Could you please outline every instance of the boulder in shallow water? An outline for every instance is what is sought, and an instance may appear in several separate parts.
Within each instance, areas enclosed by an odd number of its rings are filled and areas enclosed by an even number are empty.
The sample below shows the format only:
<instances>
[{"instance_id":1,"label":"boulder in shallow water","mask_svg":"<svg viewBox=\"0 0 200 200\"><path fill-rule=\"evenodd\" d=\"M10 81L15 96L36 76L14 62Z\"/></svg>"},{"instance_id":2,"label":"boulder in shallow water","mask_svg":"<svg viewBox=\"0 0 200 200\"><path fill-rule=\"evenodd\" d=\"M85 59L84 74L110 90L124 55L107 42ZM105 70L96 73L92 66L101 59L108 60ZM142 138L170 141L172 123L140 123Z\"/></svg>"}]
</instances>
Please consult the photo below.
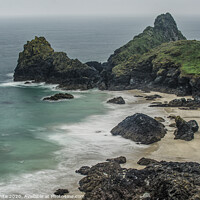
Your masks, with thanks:
<instances>
[{"instance_id":1,"label":"boulder in shallow water","mask_svg":"<svg viewBox=\"0 0 200 200\"><path fill-rule=\"evenodd\" d=\"M144 114L138 113L128 117L111 130L111 133L114 135L120 135L125 138L130 139L136 142L139 142L143 144L150 144L158 141L165 136L166 132L164 125L152 118Z\"/></svg>"},{"instance_id":2,"label":"boulder in shallow water","mask_svg":"<svg viewBox=\"0 0 200 200\"><path fill-rule=\"evenodd\" d=\"M107 101L107 103L120 104L125 104L125 100L120 96L121 97L116 97Z\"/></svg>"},{"instance_id":3,"label":"boulder in shallow water","mask_svg":"<svg viewBox=\"0 0 200 200\"><path fill-rule=\"evenodd\" d=\"M64 195L69 193L69 190L65 189L59 189L55 191L57 192L53 193L58 196L64 196Z\"/></svg>"},{"instance_id":4,"label":"boulder in shallow water","mask_svg":"<svg viewBox=\"0 0 200 200\"><path fill-rule=\"evenodd\" d=\"M52 96L43 98L44 102L46 100L52 101L56 101L66 99L72 99L75 97L73 95L66 93L59 93L57 94L56 94Z\"/></svg>"}]
</instances>

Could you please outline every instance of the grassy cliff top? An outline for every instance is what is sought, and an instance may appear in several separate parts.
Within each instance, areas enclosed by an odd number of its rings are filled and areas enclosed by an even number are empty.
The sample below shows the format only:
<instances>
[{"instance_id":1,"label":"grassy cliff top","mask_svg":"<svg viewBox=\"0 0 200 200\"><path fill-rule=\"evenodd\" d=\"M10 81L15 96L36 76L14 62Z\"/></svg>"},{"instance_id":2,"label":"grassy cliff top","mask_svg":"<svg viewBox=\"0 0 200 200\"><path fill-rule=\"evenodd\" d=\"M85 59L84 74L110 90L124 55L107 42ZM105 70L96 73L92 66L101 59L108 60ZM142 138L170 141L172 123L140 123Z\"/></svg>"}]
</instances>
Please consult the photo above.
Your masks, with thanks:
<instances>
[{"instance_id":1,"label":"grassy cliff top","mask_svg":"<svg viewBox=\"0 0 200 200\"><path fill-rule=\"evenodd\" d=\"M136 36L130 41L125 45L115 51L113 55L112 54L108 60L108 61L113 67L122 63L128 60L134 54L143 54L147 52L151 49L165 42L175 41L180 40L184 40L186 39L178 29L177 25L171 14L167 13L165 14L160 15L155 19L154 26L155 27L148 27L140 34Z\"/></svg>"},{"instance_id":2,"label":"grassy cliff top","mask_svg":"<svg viewBox=\"0 0 200 200\"><path fill-rule=\"evenodd\" d=\"M172 42L166 43L164 43L157 47L142 55L133 55L128 61L121 64L113 68L113 72L116 76L120 76L129 73L132 69L143 70L139 68L142 66L141 63L145 63L152 62L153 68L153 70L157 71L163 69L167 67L176 67L180 68L182 76L183 75L191 75L200 76L200 41L192 40L183 40L179 41Z\"/></svg>"}]
</instances>

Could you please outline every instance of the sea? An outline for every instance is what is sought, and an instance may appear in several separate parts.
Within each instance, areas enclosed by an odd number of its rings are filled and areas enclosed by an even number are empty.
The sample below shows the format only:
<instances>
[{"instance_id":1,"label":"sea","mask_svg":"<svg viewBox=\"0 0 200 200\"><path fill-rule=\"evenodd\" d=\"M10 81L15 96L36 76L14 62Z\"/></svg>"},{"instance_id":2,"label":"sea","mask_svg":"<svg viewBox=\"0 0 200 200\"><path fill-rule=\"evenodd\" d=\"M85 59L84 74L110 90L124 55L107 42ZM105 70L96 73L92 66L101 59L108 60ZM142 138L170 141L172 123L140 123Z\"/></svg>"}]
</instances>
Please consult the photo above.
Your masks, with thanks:
<instances>
[{"instance_id":1,"label":"sea","mask_svg":"<svg viewBox=\"0 0 200 200\"><path fill-rule=\"evenodd\" d=\"M72 193L76 194L78 186L78 182L82 177L74 172L83 165L92 165L98 162L104 161L109 158L132 153L134 155L146 147L120 137L115 137L110 134L111 129L127 116L139 112L147 113L150 112L148 105L138 106L136 97L131 92L116 92L100 91L96 89L85 91L66 91L74 95L75 99L55 102L44 102L41 98L60 92L65 92L56 88L56 85L50 85L43 83L34 83L26 85L24 82L13 82L13 74L16 66L19 53L23 50L23 46L28 40L32 40L36 36L44 36L50 43L55 51L65 51L70 58L78 58L81 62L94 61L105 62L114 50L125 44L149 25L153 26L154 16L144 17L139 16L135 17L75 17L70 16L66 17L4 18L0 18L0 199L6 199L5 195L17 195L21 197L25 195L46 195L53 194L57 188L68 188ZM180 30L189 39L193 39L200 40L200 18L192 17L177 16L175 18ZM108 99L119 95L123 96L127 103L121 106L117 105L110 105L106 103ZM11 198L16 199L15 196L6 196Z\"/></svg>"}]
</instances>

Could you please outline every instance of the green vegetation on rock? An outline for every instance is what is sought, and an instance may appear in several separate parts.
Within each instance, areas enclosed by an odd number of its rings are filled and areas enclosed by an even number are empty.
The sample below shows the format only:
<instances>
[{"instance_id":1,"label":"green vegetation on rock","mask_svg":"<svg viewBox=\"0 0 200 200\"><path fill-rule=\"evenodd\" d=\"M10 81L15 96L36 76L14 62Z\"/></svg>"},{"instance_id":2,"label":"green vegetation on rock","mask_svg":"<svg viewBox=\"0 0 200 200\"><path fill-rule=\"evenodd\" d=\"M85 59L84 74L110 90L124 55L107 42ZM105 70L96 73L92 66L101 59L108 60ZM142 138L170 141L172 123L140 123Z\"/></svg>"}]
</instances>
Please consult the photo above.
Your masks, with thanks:
<instances>
[{"instance_id":1,"label":"green vegetation on rock","mask_svg":"<svg viewBox=\"0 0 200 200\"><path fill-rule=\"evenodd\" d=\"M185 40L186 39L178 29L176 23L171 15L172 14L167 13L165 14L159 15L156 19L154 25L154 27L147 27L142 33L137 36L136 36L129 42L125 45L115 51L113 55L112 54L108 60L108 61L112 67L121 64L126 61L135 54L139 54L139 55L143 54L147 52L151 49L163 43L173 41L181 40Z\"/></svg>"},{"instance_id":2,"label":"green vegetation on rock","mask_svg":"<svg viewBox=\"0 0 200 200\"><path fill-rule=\"evenodd\" d=\"M162 75L163 72L169 67L180 68L182 76L183 75L200 75L200 41L190 40L181 40L183 41L178 41L174 42L164 43L157 47L151 50L147 53L142 55L135 55L128 60L128 61L113 68L113 72L116 76L120 76L131 72L131 70L136 69L140 70L141 64L147 62L152 61L153 71L157 71L157 75Z\"/></svg>"}]
</instances>

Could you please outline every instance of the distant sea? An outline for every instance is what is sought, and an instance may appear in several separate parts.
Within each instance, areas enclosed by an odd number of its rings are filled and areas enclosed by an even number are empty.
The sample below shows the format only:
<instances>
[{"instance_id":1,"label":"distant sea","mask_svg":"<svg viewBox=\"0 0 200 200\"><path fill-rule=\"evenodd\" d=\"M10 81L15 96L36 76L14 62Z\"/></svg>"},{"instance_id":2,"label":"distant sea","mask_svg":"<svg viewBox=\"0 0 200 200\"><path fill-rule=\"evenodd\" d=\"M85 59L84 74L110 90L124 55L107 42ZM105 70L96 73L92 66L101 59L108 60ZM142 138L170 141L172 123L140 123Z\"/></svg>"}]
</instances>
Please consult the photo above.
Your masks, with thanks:
<instances>
[{"instance_id":1,"label":"distant sea","mask_svg":"<svg viewBox=\"0 0 200 200\"><path fill-rule=\"evenodd\" d=\"M154 17L141 17L108 18L100 17L96 18L80 17L67 17L65 18L25 18L1 18L0 21L0 195L5 194L51 194L55 189L66 187L72 190L77 186L77 181L80 176L75 175L74 171L83 165L92 164L104 160L109 157L127 153L140 151L144 146L139 147L133 142L117 137L111 136L109 132L118 122L129 114L137 112L143 112L143 108L128 104L121 107L106 104L106 100L116 95L120 95L120 92L104 92L96 90L82 91L68 91L76 97L72 100L56 102L44 102L41 100L44 96L48 96L58 92L55 85L47 85L43 83L37 84L26 85L22 82L13 83L12 79L13 73L16 66L19 52L23 50L23 46L28 40L32 40L36 36L44 36L56 51L62 51L66 52L70 58L78 58L81 62L94 61L105 62L109 56L118 48L130 40L144 29L148 25L153 25ZM183 34L189 39L195 39L200 40L200 18L177 17L176 21ZM127 103L130 99L130 95L123 93ZM134 96L130 100L134 102ZM148 108L144 111L148 114Z\"/></svg>"}]
</instances>

